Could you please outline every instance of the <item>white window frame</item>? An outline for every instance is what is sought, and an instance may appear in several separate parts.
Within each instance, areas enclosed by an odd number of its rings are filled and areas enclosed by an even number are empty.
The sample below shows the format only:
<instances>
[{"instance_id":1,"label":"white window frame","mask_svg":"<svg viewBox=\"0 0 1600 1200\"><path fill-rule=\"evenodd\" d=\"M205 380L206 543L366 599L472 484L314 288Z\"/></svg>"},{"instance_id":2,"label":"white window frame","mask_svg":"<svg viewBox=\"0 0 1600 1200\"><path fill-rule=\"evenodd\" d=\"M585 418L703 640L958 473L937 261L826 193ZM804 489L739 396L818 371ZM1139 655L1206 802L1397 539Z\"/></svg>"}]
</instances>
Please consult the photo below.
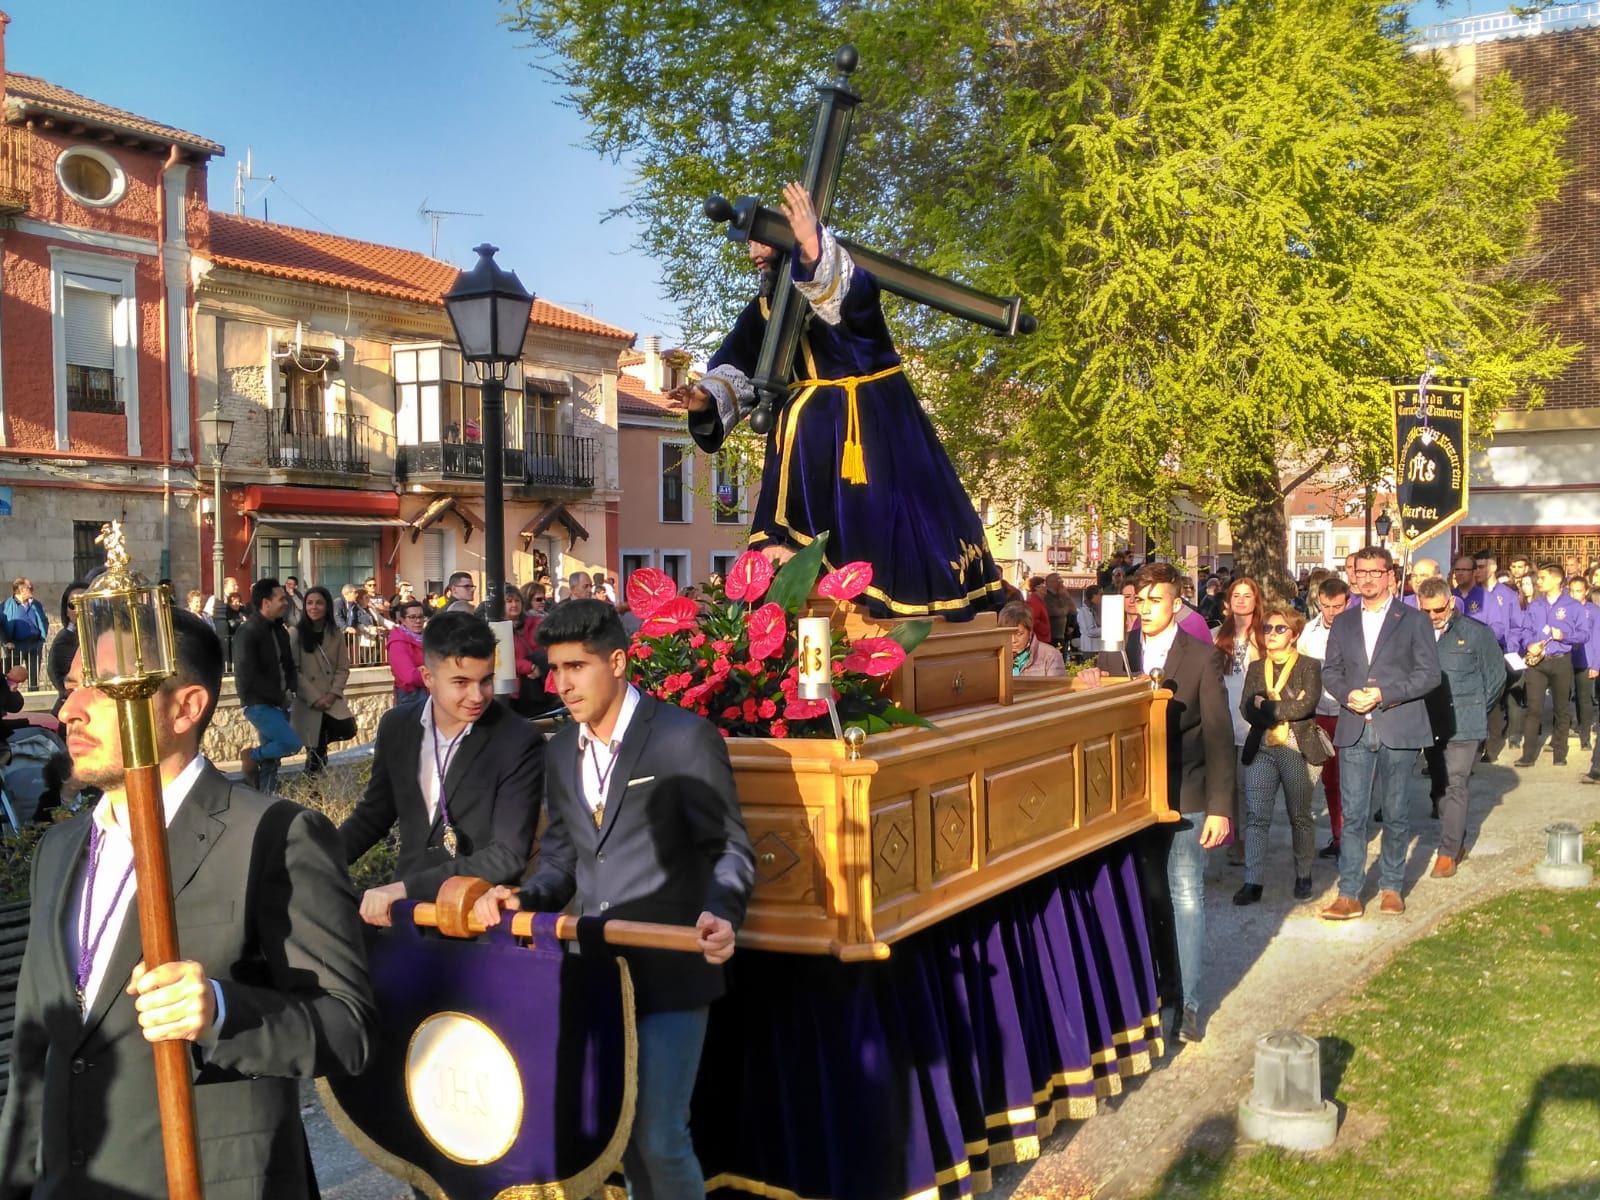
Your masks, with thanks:
<instances>
[{"instance_id":1,"label":"white window frame","mask_svg":"<svg viewBox=\"0 0 1600 1200\"><path fill-rule=\"evenodd\" d=\"M69 275L75 278L71 286L104 293L114 296L113 327L116 378L121 383L124 400L124 416L128 458L143 457L139 429L140 406L137 367L140 323L136 290L136 261L127 258L51 247L52 329L53 378L55 397L56 450L71 450L67 401L65 339L65 301Z\"/></svg>"},{"instance_id":2,"label":"white window frame","mask_svg":"<svg viewBox=\"0 0 1600 1200\"><path fill-rule=\"evenodd\" d=\"M685 571L685 578L678 581L677 586L681 589L686 586L695 585L692 552L686 548L669 548L656 551L653 564L665 574L665 561L670 557L679 557L684 561Z\"/></svg>"},{"instance_id":3,"label":"white window frame","mask_svg":"<svg viewBox=\"0 0 1600 1200\"><path fill-rule=\"evenodd\" d=\"M99 148L87 146L73 146L61 152L56 158L55 173L63 193L75 203L90 208L109 208L120 202L127 194L128 177L121 164L112 156ZM112 179L111 188L106 197L96 200L79 193L68 184L65 175L65 164L74 157L83 157L93 160L109 172Z\"/></svg>"},{"instance_id":4,"label":"white window frame","mask_svg":"<svg viewBox=\"0 0 1600 1200\"><path fill-rule=\"evenodd\" d=\"M679 437L662 437L658 439L657 464L657 479L658 523L676 526L693 525L695 516L693 501L695 446L692 440ZM683 452L683 519L670 521L665 516L664 488L665 472L665 450L668 445L678 446Z\"/></svg>"}]
</instances>

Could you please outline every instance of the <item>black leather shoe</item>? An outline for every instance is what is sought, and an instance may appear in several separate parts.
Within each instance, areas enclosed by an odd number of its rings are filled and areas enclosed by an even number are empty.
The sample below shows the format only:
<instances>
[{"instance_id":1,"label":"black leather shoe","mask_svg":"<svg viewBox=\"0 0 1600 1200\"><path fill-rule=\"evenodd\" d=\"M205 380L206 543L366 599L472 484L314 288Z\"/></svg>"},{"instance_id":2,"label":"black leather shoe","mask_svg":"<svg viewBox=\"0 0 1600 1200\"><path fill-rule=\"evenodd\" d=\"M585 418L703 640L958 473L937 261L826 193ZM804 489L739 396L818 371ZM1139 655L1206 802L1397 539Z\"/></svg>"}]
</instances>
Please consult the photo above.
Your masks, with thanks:
<instances>
[{"instance_id":1,"label":"black leather shoe","mask_svg":"<svg viewBox=\"0 0 1600 1200\"><path fill-rule=\"evenodd\" d=\"M1513 765L1518 768L1528 768L1537 765L1537 759L1524 757L1516 759Z\"/></svg>"},{"instance_id":2,"label":"black leather shoe","mask_svg":"<svg viewBox=\"0 0 1600 1200\"><path fill-rule=\"evenodd\" d=\"M1238 906L1245 906L1260 901L1263 893L1262 885L1255 885L1246 883L1242 885L1233 897L1233 903Z\"/></svg>"},{"instance_id":3,"label":"black leather shoe","mask_svg":"<svg viewBox=\"0 0 1600 1200\"><path fill-rule=\"evenodd\" d=\"M1337 839L1333 839L1318 852L1318 857L1325 859L1337 859L1340 854L1340 841Z\"/></svg>"},{"instance_id":4,"label":"black leather shoe","mask_svg":"<svg viewBox=\"0 0 1600 1200\"><path fill-rule=\"evenodd\" d=\"M1296 900L1309 900L1313 894L1313 879L1309 877L1297 877L1294 884L1293 895Z\"/></svg>"}]
</instances>

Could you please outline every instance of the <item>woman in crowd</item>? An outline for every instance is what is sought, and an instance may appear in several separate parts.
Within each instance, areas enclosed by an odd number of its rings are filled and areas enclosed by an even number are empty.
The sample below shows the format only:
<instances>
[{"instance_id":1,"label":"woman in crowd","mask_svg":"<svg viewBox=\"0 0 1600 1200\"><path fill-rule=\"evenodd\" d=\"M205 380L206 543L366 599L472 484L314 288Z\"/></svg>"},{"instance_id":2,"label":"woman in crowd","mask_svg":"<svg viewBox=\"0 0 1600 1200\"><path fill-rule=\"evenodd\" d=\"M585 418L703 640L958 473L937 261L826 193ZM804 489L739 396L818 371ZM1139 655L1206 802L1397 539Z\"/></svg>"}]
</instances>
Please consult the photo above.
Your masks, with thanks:
<instances>
[{"instance_id":1,"label":"woman in crowd","mask_svg":"<svg viewBox=\"0 0 1600 1200\"><path fill-rule=\"evenodd\" d=\"M1312 895L1312 867L1315 851L1312 809L1314 775L1331 751L1314 718L1321 692L1321 664L1315 657L1297 653L1297 641L1306 621L1288 605L1268 604L1261 629L1265 646L1265 655L1250 663L1244 675L1239 711L1250 727L1241 757L1245 780L1244 883L1233 898L1238 906L1260 901L1264 862L1277 791L1281 785L1291 825L1295 900L1309 900Z\"/></svg>"},{"instance_id":2,"label":"woman in crowd","mask_svg":"<svg viewBox=\"0 0 1600 1200\"><path fill-rule=\"evenodd\" d=\"M356 723L344 696L351 665L345 638L333 616L333 598L325 587L315 586L305 592L303 618L290 635L298 682L290 713L290 723L306 747L305 774L314 776L326 766L329 743L355 738Z\"/></svg>"},{"instance_id":3,"label":"woman in crowd","mask_svg":"<svg viewBox=\"0 0 1600 1200\"><path fill-rule=\"evenodd\" d=\"M401 603L397 614L399 621L388 633L388 663L394 682L394 697L396 707L420 701L428 695L421 674L423 664L422 635L428 612L423 601L413 599Z\"/></svg>"},{"instance_id":4,"label":"woman in crowd","mask_svg":"<svg viewBox=\"0 0 1600 1200\"><path fill-rule=\"evenodd\" d=\"M549 708L544 692L546 659L543 650L538 646L535 633L540 620L526 613L522 593L514 587L508 587L503 598L504 618L512 624L519 692L510 700L510 707L521 716L532 716Z\"/></svg>"},{"instance_id":5,"label":"woman in crowd","mask_svg":"<svg viewBox=\"0 0 1600 1200\"><path fill-rule=\"evenodd\" d=\"M1027 603L1015 602L1004 606L998 617L999 625L1011 627L1013 656L1012 676L1030 678L1065 677L1066 673L1064 662L1059 651L1047 641L1039 638L1034 628L1034 615Z\"/></svg>"},{"instance_id":6,"label":"woman in crowd","mask_svg":"<svg viewBox=\"0 0 1600 1200\"><path fill-rule=\"evenodd\" d=\"M51 645L46 666L48 678L57 692L57 699L52 708L52 715L58 716L67 696L66 679L72 660L78 649L79 639L76 623L78 597L89 587L84 581L74 581L68 585L62 596L60 608L62 627Z\"/></svg>"},{"instance_id":7,"label":"woman in crowd","mask_svg":"<svg viewBox=\"0 0 1600 1200\"><path fill-rule=\"evenodd\" d=\"M1081 640L1095 642L1100 639L1100 605L1102 590L1097 584L1085 589L1084 599L1078 610L1078 624Z\"/></svg>"},{"instance_id":8,"label":"woman in crowd","mask_svg":"<svg viewBox=\"0 0 1600 1200\"><path fill-rule=\"evenodd\" d=\"M1215 643L1223 657L1222 666L1229 707L1233 717L1236 753L1241 753L1250 729L1240 710L1247 667L1265 652L1265 644L1260 625L1261 589L1253 577L1239 576L1232 580L1225 594L1224 618L1216 633ZM1244 771L1241 765L1237 771L1234 810L1234 837L1229 849L1229 862L1233 865L1244 865L1244 849L1239 831L1243 829L1244 805Z\"/></svg>"}]
</instances>

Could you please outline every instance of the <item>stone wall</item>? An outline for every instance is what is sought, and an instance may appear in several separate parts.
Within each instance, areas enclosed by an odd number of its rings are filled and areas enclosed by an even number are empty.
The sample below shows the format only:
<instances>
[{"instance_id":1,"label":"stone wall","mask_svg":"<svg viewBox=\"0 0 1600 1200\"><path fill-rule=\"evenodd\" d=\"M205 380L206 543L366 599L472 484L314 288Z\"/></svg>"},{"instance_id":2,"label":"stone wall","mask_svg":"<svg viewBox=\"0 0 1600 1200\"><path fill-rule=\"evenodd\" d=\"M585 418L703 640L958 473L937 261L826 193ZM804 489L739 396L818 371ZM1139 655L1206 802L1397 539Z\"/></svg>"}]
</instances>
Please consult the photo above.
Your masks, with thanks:
<instances>
[{"instance_id":1,"label":"stone wall","mask_svg":"<svg viewBox=\"0 0 1600 1200\"><path fill-rule=\"evenodd\" d=\"M335 744L334 749L347 748L375 738L378 721L393 705L393 678L387 667L352 669L344 696L357 721L358 735L352 742ZM254 729L244 717L239 705L233 679L225 677L217 711L201 747L212 763L229 764L238 762L245 747L254 747L259 740Z\"/></svg>"}]
</instances>

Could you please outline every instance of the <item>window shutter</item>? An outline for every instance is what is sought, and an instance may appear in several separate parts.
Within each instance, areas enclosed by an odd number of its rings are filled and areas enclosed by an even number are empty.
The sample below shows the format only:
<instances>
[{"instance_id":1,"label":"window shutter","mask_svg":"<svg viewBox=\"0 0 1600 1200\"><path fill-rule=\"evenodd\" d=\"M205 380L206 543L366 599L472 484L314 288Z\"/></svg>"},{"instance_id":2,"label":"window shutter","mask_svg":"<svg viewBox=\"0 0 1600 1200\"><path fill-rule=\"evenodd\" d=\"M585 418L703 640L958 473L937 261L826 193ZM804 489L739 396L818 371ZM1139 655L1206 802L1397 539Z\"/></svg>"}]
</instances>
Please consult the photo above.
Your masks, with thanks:
<instances>
[{"instance_id":1,"label":"window shutter","mask_svg":"<svg viewBox=\"0 0 1600 1200\"><path fill-rule=\"evenodd\" d=\"M441 531L430 530L423 533L423 580L442 580L444 576L443 560L444 556L444 539Z\"/></svg>"},{"instance_id":2,"label":"window shutter","mask_svg":"<svg viewBox=\"0 0 1600 1200\"><path fill-rule=\"evenodd\" d=\"M68 365L92 368L111 369L115 368L114 315L115 299L107 294L68 286L63 293L65 360Z\"/></svg>"}]
</instances>

